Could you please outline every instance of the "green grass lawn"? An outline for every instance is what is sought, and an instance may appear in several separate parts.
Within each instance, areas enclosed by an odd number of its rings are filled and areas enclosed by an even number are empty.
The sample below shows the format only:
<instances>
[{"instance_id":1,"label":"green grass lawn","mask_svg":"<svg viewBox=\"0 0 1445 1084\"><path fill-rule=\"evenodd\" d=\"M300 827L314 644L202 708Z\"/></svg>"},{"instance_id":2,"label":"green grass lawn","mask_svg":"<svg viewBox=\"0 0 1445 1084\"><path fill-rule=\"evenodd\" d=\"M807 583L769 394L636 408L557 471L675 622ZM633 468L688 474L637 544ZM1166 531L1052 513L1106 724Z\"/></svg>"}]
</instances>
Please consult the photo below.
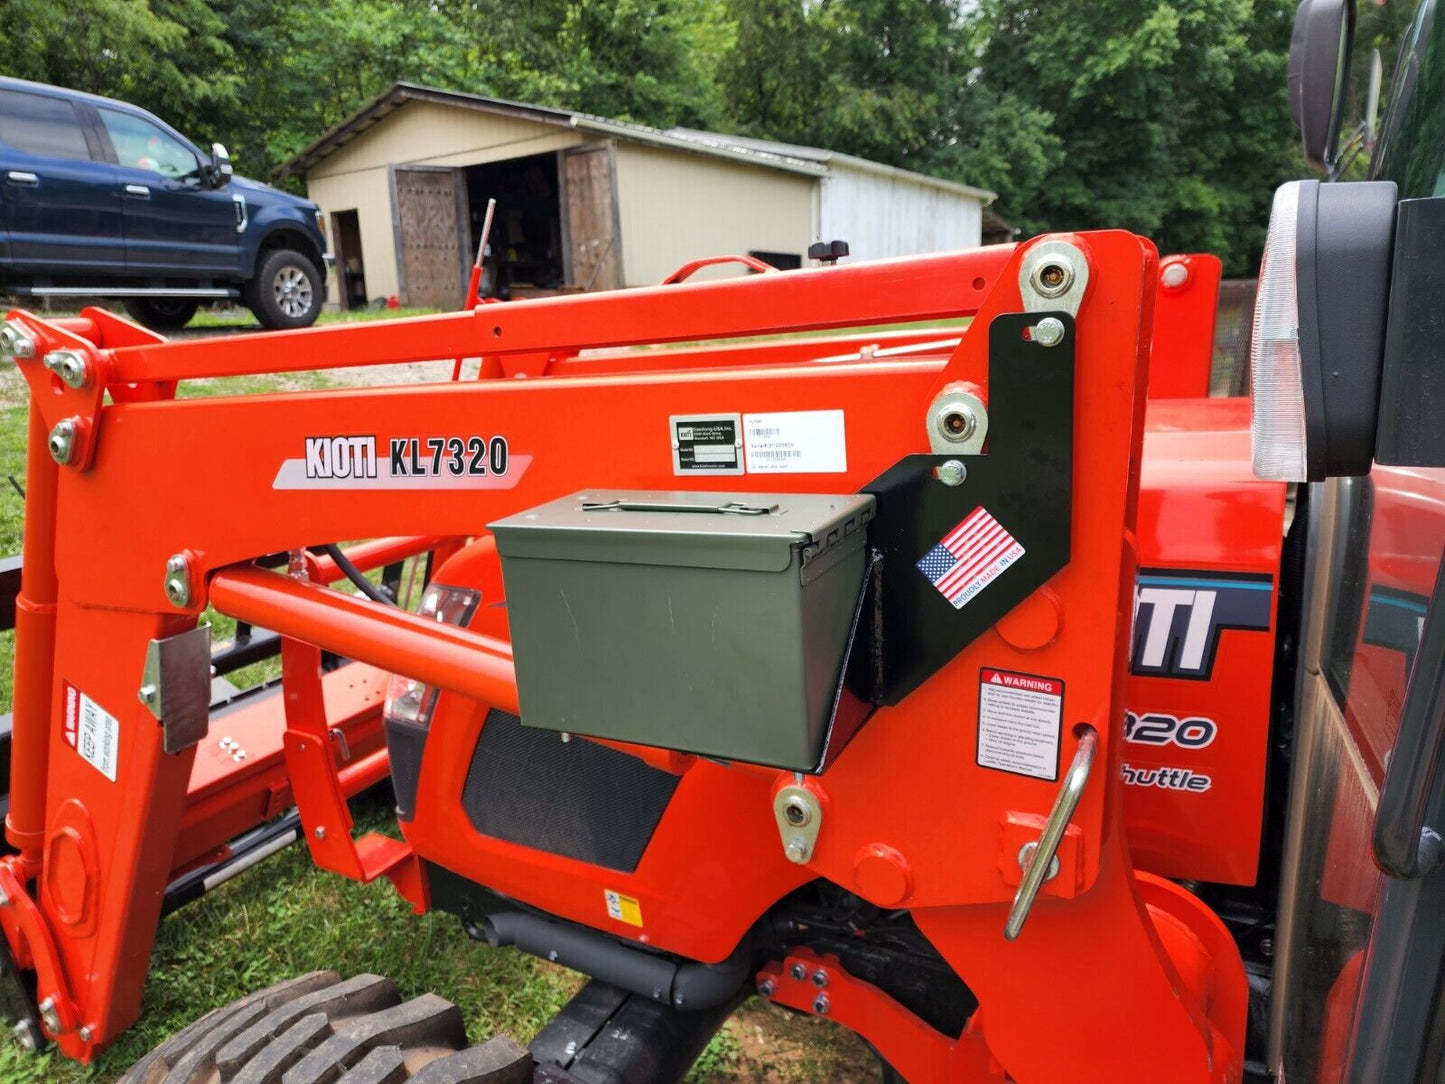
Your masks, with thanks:
<instances>
[{"instance_id":1,"label":"green grass lawn","mask_svg":"<svg viewBox=\"0 0 1445 1084\"><path fill-rule=\"evenodd\" d=\"M510 949L495 950L467 938L456 918L438 912L417 918L385 881L366 887L314 868L304 847L294 846L162 921L152 957L140 1021L90 1067L84 1068L55 1055L30 1055L8 1036L0 1037L0 1084L102 1084L113 1080L141 1055L194 1017L280 979L314 969L334 968L347 975L370 971L393 978L407 997L433 989L462 1007L473 1042L500 1031L526 1042L583 982L576 974ZM704 1053L689 1079L694 1082L755 1081L801 1083L876 1079L876 1064L858 1040L823 1019L793 1016L753 1000L740 1010ZM24 383L13 367L0 372L0 475L13 475L23 487L27 410ZM182 387L181 395L230 394L326 387L335 383L329 374L312 374L193 382ZM9 482L0 476L0 554L20 552L24 504ZM0 633L0 711L10 710L14 632ZM357 812L361 827L395 831L395 822L374 803ZM234 677L254 680L277 672L275 662L259 664ZM215 639L231 635L235 623L211 612Z\"/></svg>"}]
</instances>

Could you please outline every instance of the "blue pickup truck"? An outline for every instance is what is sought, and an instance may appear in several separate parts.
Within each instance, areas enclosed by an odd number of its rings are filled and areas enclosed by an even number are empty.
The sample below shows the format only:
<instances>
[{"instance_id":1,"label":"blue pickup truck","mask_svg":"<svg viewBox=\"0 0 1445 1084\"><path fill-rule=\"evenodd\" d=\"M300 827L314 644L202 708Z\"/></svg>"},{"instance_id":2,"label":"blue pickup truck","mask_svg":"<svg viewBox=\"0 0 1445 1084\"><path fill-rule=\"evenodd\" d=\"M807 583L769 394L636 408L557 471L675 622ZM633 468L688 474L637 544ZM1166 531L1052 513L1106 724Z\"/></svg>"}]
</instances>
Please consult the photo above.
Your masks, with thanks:
<instances>
[{"instance_id":1,"label":"blue pickup truck","mask_svg":"<svg viewBox=\"0 0 1445 1084\"><path fill-rule=\"evenodd\" d=\"M201 302L238 297L268 328L300 328L314 322L324 302L328 244L317 205L233 173L226 149L217 142L207 154L150 113L118 101L9 78L0 78L0 294L43 297L100 297L120 299L134 318L158 330L185 326Z\"/></svg>"}]
</instances>

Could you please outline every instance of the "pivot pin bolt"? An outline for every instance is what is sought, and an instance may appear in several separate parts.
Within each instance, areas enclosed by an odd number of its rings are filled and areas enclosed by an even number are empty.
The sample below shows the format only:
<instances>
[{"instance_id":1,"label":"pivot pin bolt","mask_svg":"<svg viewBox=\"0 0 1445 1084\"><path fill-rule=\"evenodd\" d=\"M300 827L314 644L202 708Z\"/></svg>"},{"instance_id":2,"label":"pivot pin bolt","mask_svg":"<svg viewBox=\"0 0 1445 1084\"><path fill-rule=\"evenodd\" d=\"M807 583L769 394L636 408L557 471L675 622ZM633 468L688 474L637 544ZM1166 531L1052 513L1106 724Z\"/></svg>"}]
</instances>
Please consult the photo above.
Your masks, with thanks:
<instances>
[{"instance_id":1,"label":"pivot pin bolt","mask_svg":"<svg viewBox=\"0 0 1445 1084\"><path fill-rule=\"evenodd\" d=\"M1066 293L1073 284L1075 276L1072 268L1065 263L1055 260L1045 260L1036 267L1031 276L1031 285L1044 298L1057 298Z\"/></svg>"},{"instance_id":2,"label":"pivot pin bolt","mask_svg":"<svg viewBox=\"0 0 1445 1084\"><path fill-rule=\"evenodd\" d=\"M61 1022L55 1000L51 997L46 997L38 1006L42 1022L52 1035L61 1035Z\"/></svg>"},{"instance_id":3,"label":"pivot pin bolt","mask_svg":"<svg viewBox=\"0 0 1445 1084\"><path fill-rule=\"evenodd\" d=\"M184 554L175 554L167 560L164 587L165 594L169 601L178 608L184 608L190 605L192 600L189 573L189 561Z\"/></svg>"},{"instance_id":4,"label":"pivot pin bolt","mask_svg":"<svg viewBox=\"0 0 1445 1084\"><path fill-rule=\"evenodd\" d=\"M811 821L812 814L807 804L799 798L792 798L787 802L784 812L785 818L792 827L804 827Z\"/></svg>"},{"instance_id":5,"label":"pivot pin bolt","mask_svg":"<svg viewBox=\"0 0 1445 1084\"><path fill-rule=\"evenodd\" d=\"M49 435L47 445L52 458L60 465L68 465L74 456L76 439L79 431L78 418L68 418L60 421L52 429Z\"/></svg>"},{"instance_id":6,"label":"pivot pin bolt","mask_svg":"<svg viewBox=\"0 0 1445 1084\"><path fill-rule=\"evenodd\" d=\"M820 994L815 1000L813 1004L813 1012L819 1015L825 1015L829 1012L830 1004L828 997L824 994Z\"/></svg>"}]
</instances>

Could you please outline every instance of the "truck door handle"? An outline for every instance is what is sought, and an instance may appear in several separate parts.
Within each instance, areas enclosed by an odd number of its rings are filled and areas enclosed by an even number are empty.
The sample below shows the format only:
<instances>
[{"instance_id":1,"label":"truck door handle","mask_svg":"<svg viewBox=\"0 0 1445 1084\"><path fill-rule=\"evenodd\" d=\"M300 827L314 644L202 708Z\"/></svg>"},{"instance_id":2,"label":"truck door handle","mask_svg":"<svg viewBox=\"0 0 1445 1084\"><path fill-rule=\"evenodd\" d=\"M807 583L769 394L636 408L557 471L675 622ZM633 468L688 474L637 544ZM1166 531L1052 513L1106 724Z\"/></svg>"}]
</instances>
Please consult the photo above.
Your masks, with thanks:
<instances>
[{"instance_id":1,"label":"truck door handle","mask_svg":"<svg viewBox=\"0 0 1445 1084\"><path fill-rule=\"evenodd\" d=\"M150 190L147 186L139 184L126 184L124 187L124 192L127 197L142 199L150 199Z\"/></svg>"},{"instance_id":2,"label":"truck door handle","mask_svg":"<svg viewBox=\"0 0 1445 1084\"><path fill-rule=\"evenodd\" d=\"M1441 562L1400 711L1398 730L1378 802L1373 833L1374 858L1383 870L1397 878L1414 881L1445 866L1445 826L1431 821L1439 817L1436 790L1445 756L1445 559Z\"/></svg>"},{"instance_id":3,"label":"truck door handle","mask_svg":"<svg viewBox=\"0 0 1445 1084\"><path fill-rule=\"evenodd\" d=\"M1010 941L1017 940L1045 879L1052 874L1059 846L1089 779L1097 747L1097 732L1091 727L1081 727L1075 754L1039 839L1035 844L1026 844L1019 857L1024 871L1005 926L1004 937Z\"/></svg>"},{"instance_id":4,"label":"truck door handle","mask_svg":"<svg viewBox=\"0 0 1445 1084\"><path fill-rule=\"evenodd\" d=\"M29 186L36 186L40 183L38 175L32 172L15 170L7 171L7 181L13 184Z\"/></svg>"}]
</instances>

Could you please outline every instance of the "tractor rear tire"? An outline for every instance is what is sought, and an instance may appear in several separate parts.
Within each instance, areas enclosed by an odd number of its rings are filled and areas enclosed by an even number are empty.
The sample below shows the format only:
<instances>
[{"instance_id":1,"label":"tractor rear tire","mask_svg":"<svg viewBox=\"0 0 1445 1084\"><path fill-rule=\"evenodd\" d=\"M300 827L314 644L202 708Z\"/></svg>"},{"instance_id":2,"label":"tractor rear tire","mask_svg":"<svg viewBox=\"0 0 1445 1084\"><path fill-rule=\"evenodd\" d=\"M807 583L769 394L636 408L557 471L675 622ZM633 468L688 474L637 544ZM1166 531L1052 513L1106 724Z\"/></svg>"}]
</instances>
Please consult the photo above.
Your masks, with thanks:
<instances>
[{"instance_id":1,"label":"tractor rear tire","mask_svg":"<svg viewBox=\"0 0 1445 1084\"><path fill-rule=\"evenodd\" d=\"M135 1064L118 1084L467 1084L532 1084L534 1065L531 1053L510 1039L498 1036L468 1049L461 1010L430 992L404 1002L391 980L367 973L343 981L336 972L322 971L283 982L218 1009L190 1025Z\"/></svg>"}]
</instances>

